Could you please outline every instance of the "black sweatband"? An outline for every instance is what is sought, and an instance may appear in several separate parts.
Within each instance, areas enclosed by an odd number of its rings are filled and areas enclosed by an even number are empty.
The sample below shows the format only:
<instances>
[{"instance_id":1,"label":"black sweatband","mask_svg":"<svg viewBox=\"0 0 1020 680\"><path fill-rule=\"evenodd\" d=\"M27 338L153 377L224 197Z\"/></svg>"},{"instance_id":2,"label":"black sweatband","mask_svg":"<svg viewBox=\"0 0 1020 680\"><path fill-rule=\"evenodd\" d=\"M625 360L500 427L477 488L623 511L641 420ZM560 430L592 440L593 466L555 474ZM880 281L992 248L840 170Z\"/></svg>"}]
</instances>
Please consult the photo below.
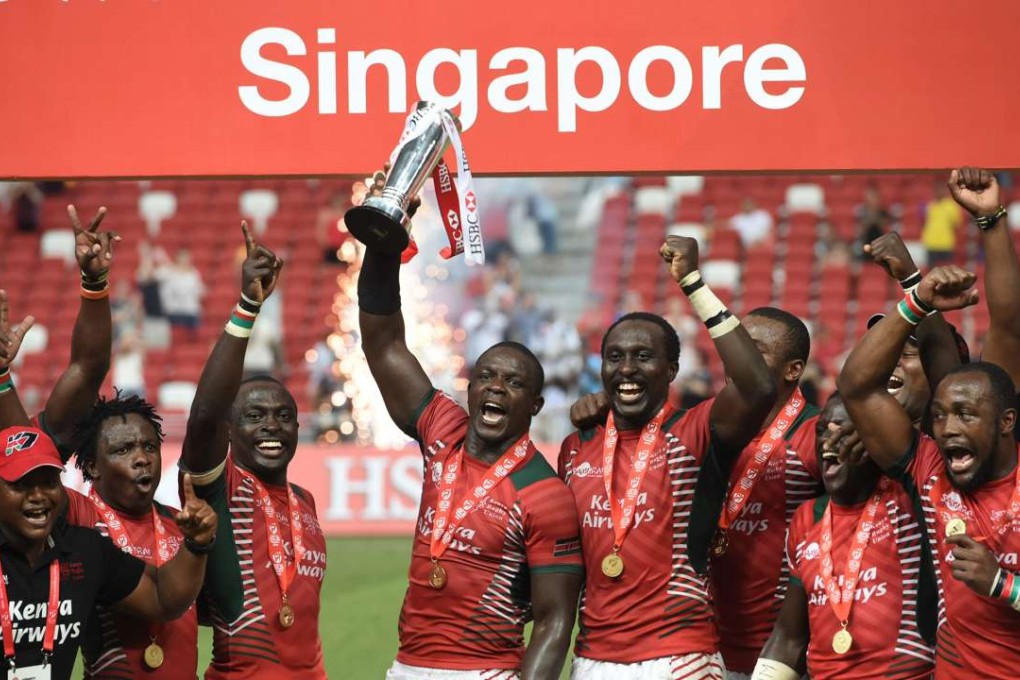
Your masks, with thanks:
<instances>
[{"instance_id":1,"label":"black sweatband","mask_svg":"<svg viewBox=\"0 0 1020 680\"><path fill-rule=\"evenodd\" d=\"M727 310L724 310L705 321L704 324L708 330L720 324L733 315Z\"/></svg>"},{"instance_id":2,"label":"black sweatband","mask_svg":"<svg viewBox=\"0 0 1020 680\"><path fill-rule=\"evenodd\" d=\"M901 287L904 291L908 291L919 284L922 279L921 271L915 271L914 273L899 281Z\"/></svg>"},{"instance_id":3,"label":"black sweatband","mask_svg":"<svg viewBox=\"0 0 1020 680\"><path fill-rule=\"evenodd\" d=\"M399 278L399 272L401 263L399 254L393 255L381 253L372 248L367 248L364 257L358 281L358 300L360 311L377 315L388 315L398 312L401 308Z\"/></svg>"},{"instance_id":4,"label":"black sweatband","mask_svg":"<svg viewBox=\"0 0 1020 680\"><path fill-rule=\"evenodd\" d=\"M704 281L699 277L697 280L690 284L685 286L681 286L681 289L684 294L689 297L692 294L701 288L705 285Z\"/></svg>"},{"instance_id":5,"label":"black sweatband","mask_svg":"<svg viewBox=\"0 0 1020 680\"><path fill-rule=\"evenodd\" d=\"M212 550L216 542L215 535L209 543L203 545L196 542L189 538L185 538L184 545L187 550L193 554L198 555L208 555Z\"/></svg>"},{"instance_id":6,"label":"black sweatband","mask_svg":"<svg viewBox=\"0 0 1020 680\"><path fill-rule=\"evenodd\" d=\"M240 297L237 304L243 311L256 315L260 312L261 306L257 305L251 304L244 299L244 297Z\"/></svg>"}]
</instances>

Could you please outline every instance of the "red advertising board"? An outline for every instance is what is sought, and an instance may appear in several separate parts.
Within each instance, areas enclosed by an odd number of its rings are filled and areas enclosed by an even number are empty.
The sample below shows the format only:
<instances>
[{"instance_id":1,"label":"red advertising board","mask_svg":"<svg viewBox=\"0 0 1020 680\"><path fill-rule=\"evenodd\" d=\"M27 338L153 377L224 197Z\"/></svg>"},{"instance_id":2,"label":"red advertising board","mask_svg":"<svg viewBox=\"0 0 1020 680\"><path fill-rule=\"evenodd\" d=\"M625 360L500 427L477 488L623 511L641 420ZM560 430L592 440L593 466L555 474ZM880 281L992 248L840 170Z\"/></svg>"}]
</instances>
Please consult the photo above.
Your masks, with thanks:
<instances>
[{"instance_id":1,"label":"red advertising board","mask_svg":"<svg viewBox=\"0 0 1020 680\"><path fill-rule=\"evenodd\" d=\"M728 2L583 0L480 3L464 0L393 0L369 7L336 0L0 0L0 128L3 132L0 177L92 177L364 174L379 166L399 136L404 115L418 98L436 100L460 114L474 171L485 174L678 172L942 168L967 162L992 167L1020 167L1020 138L1012 129L1020 115L1020 95L1010 50L1020 21L1020 2L989 0L975 9L949 0L818 2L811 0L732 0Z\"/></svg>"},{"instance_id":2,"label":"red advertising board","mask_svg":"<svg viewBox=\"0 0 1020 680\"><path fill-rule=\"evenodd\" d=\"M299 446L288 472L289 481L306 489L314 496L319 519L325 533L332 536L355 535L408 535L413 532L420 499L423 476L421 453L415 445L393 451L347 445L326 445L304 444ZM157 500L173 506L179 506L177 491L177 465L180 455L180 442L165 442L162 448L163 478L157 493ZM80 488L81 480L73 466L69 466L64 483ZM539 448L554 466L558 446L538 444Z\"/></svg>"}]
</instances>

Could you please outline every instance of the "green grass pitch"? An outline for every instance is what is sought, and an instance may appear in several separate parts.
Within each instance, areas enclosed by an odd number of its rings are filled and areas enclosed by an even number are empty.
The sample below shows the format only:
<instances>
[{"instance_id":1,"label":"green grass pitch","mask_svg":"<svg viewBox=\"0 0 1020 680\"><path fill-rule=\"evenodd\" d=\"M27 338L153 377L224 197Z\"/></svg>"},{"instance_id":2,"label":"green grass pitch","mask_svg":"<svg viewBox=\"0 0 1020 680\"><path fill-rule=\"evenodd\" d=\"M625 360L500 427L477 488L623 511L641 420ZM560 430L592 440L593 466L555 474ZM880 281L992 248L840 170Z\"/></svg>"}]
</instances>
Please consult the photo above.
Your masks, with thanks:
<instances>
[{"instance_id":1,"label":"green grass pitch","mask_svg":"<svg viewBox=\"0 0 1020 680\"><path fill-rule=\"evenodd\" d=\"M328 540L328 566L322 592L320 627L327 674L331 679L352 680L382 680L397 651L397 620L405 591L411 536L395 538L332 538ZM205 669L211 656L211 630L201 627L199 637L199 669ZM80 661L72 677L82 677ZM561 678L568 678L569 657Z\"/></svg>"}]
</instances>

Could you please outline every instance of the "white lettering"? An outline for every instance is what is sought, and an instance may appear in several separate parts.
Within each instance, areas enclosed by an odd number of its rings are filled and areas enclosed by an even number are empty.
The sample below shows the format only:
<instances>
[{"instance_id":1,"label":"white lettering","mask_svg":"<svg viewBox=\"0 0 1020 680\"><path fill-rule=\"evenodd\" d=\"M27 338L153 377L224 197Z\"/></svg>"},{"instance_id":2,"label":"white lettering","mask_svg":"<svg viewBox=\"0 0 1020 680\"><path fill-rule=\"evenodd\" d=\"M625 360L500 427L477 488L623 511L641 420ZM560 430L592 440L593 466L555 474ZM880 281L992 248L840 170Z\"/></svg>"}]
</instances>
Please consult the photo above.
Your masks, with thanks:
<instances>
[{"instance_id":1,"label":"white lettering","mask_svg":"<svg viewBox=\"0 0 1020 680\"><path fill-rule=\"evenodd\" d=\"M744 85L748 95L753 102L763 108L773 110L790 108L800 100L804 93L805 87L789 87L783 94L773 95L764 90L764 82L798 83L806 81L806 67L800 55L791 47L783 44L767 44L753 51L746 62L744 73ZM777 59L784 62L784 68L774 69L765 69L765 63L770 59Z\"/></svg>"},{"instance_id":2,"label":"white lettering","mask_svg":"<svg viewBox=\"0 0 1020 680\"><path fill-rule=\"evenodd\" d=\"M387 72L388 92L388 113L401 113L407 111L406 76L406 67L402 56L396 51L389 49L379 49L366 54L360 50L348 53L348 108L350 113L363 114L367 112L367 79L368 69L374 65L382 65Z\"/></svg>"},{"instance_id":3,"label":"white lettering","mask_svg":"<svg viewBox=\"0 0 1020 680\"><path fill-rule=\"evenodd\" d=\"M386 496L386 470L390 459L380 456L365 456L358 461L344 457L330 457L325 461L330 473L330 503L326 512L326 517L331 520L350 520L355 518L368 521L384 520L388 518L385 502ZM350 505L352 495L363 495L364 504L358 517ZM352 479L353 466L360 461L363 472L363 480Z\"/></svg>"},{"instance_id":4,"label":"white lettering","mask_svg":"<svg viewBox=\"0 0 1020 680\"><path fill-rule=\"evenodd\" d=\"M545 63L543 55L535 49L519 47L502 49L490 59L489 68L493 70L506 70L511 61L522 61L526 65L523 73L509 74L497 77L490 83L488 91L488 100L494 110L504 113L515 113L527 110L536 111L547 111L545 72ZM508 90L516 85L526 85L524 97L516 100L510 98Z\"/></svg>"},{"instance_id":5,"label":"white lettering","mask_svg":"<svg viewBox=\"0 0 1020 680\"><path fill-rule=\"evenodd\" d=\"M271 27L256 30L245 39L241 47L241 61L246 70L256 76L286 84L290 90L290 94L282 100L270 100L263 97L259 91L258 86L245 85L238 88L240 98L245 107L259 115L270 117L288 116L301 110L309 99L310 89L309 80L299 67L265 59L261 54L262 46L273 43L282 45L288 55L306 55L306 45L298 34L285 28Z\"/></svg>"},{"instance_id":6,"label":"white lettering","mask_svg":"<svg viewBox=\"0 0 1020 680\"><path fill-rule=\"evenodd\" d=\"M595 46L588 46L575 51L569 48L561 48L557 50L558 60L558 130L565 132L576 132L577 109L589 112L597 112L607 110L616 100L620 91L621 79L619 65L612 53L604 48ZM602 84L598 93L592 97L582 96L578 90L576 78L578 67L585 62L596 63L602 74Z\"/></svg>"},{"instance_id":7,"label":"white lettering","mask_svg":"<svg viewBox=\"0 0 1020 680\"><path fill-rule=\"evenodd\" d=\"M703 99L703 109L721 109L721 89L722 71L727 64L740 62L743 58L743 47L739 45L733 45L726 47L721 53L717 46L707 46L702 49Z\"/></svg>"},{"instance_id":8,"label":"white lettering","mask_svg":"<svg viewBox=\"0 0 1020 680\"><path fill-rule=\"evenodd\" d=\"M684 54L674 47L658 45L644 48L633 59L628 70L628 84L634 100L646 109L653 111L667 111L678 107L686 101L693 87L693 73L690 62ZM647 81L648 69L654 61L664 61L673 69L674 83L672 90L666 95L657 97L650 92Z\"/></svg>"},{"instance_id":9,"label":"white lettering","mask_svg":"<svg viewBox=\"0 0 1020 680\"><path fill-rule=\"evenodd\" d=\"M332 51L320 51L317 56L318 68L318 101L320 114L337 114L337 94L336 53ZM317 34L319 44L336 44L336 30L331 28L319 28Z\"/></svg>"},{"instance_id":10,"label":"white lettering","mask_svg":"<svg viewBox=\"0 0 1020 680\"><path fill-rule=\"evenodd\" d=\"M419 63L416 75L416 83L419 95L424 100L432 101L445 108L461 107L458 117L464 132L474 124L477 117L478 84L477 69L477 50L456 51L446 48L438 48L428 51ZM442 95L436 87L435 77L439 64L452 63L457 69L460 81L456 92L452 95Z\"/></svg>"}]
</instances>

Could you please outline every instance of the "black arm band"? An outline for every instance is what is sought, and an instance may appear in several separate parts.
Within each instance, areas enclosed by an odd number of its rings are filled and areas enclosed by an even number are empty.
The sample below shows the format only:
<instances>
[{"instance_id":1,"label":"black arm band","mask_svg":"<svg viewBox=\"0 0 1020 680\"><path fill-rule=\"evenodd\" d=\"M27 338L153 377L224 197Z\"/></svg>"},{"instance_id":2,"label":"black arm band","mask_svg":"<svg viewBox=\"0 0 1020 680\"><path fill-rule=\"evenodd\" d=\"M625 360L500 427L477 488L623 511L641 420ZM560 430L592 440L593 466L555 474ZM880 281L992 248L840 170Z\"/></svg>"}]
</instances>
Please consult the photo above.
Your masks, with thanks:
<instances>
[{"instance_id":1,"label":"black arm band","mask_svg":"<svg viewBox=\"0 0 1020 680\"><path fill-rule=\"evenodd\" d=\"M215 535L213 540L204 545L198 543L189 538L185 538L184 545L187 550L193 554L198 555L208 555L212 550L216 542Z\"/></svg>"},{"instance_id":2,"label":"black arm band","mask_svg":"<svg viewBox=\"0 0 1020 680\"><path fill-rule=\"evenodd\" d=\"M358 300L361 311L377 315L388 315L398 312L401 308L399 283L400 255L391 255L379 252L371 248L367 248L364 257L358 281Z\"/></svg>"}]
</instances>

